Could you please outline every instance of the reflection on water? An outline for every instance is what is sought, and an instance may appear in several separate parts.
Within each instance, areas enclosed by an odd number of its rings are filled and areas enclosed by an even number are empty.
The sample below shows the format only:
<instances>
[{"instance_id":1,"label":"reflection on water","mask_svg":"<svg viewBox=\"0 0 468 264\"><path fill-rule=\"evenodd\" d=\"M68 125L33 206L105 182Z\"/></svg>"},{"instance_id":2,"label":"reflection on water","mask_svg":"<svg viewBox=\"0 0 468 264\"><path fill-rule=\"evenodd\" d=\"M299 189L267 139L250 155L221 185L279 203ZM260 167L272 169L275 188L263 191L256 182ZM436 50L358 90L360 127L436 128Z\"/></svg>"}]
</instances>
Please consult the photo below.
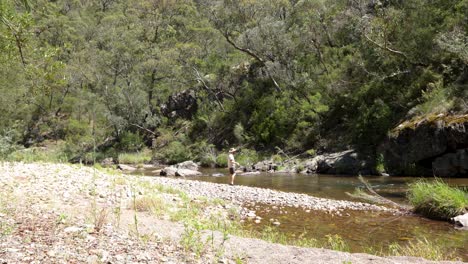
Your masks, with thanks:
<instances>
[{"instance_id":1,"label":"reflection on water","mask_svg":"<svg viewBox=\"0 0 468 264\"><path fill-rule=\"evenodd\" d=\"M325 241L325 236L331 234L338 234L348 243L353 252L366 252L371 248L375 251L387 252L389 245L393 243L404 244L411 240L426 238L430 241L457 251L457 256L468 262L468 231L456 230L451 223L431 220L415 216L395 216L377 212L357 212L351 211L344 213L341 217L314 211L308 213L301 209L293 208L283 208L273 211L269 205L256 205L250 209L256 211L259 216L263 218L262 223L258 224L247 222L246 227L256 230L260 230L270 223L268 219L273 218L278 219L281 223L278 230L290 236L299 236L305 232L308 237ZM348 200L352 200L345 192L353 192L356 188L365 186L356 177L350 176L316 175L259 173L254 175L237 175L235 184L256 187L267 188L290 192L303 193L318 197ZM418 179L413 177L394 177L377 176L365 178L380 195L401 203L405 203L405 194L408 184ZM227 169L202 169L203 176L186 178L188 179L227 184L229 179ZM468 178L456 178L452 179L445 179L450 185L463 186L468 186ZM150 171L145 171L138 174L152 175ZM224 174L217 177L211 175Z\"/></svg>"},{"instance_id":2,"label":"reflection on water","mask_svg":"<svg viewBox=\"0 0 468 264\"><path fill-rule=\"evenodd\" d=\"M371 253L380 252L384 254L389 254L389 245L396 243L404 246L409 240L414 242L418 239L426 239L451 251L455 251L455 256L468 262L468 231L456 230L451 223L430 220L414 216L397 216L379 212L369 212L347 211L341 217L315 211L307 212L302 209L287 207L283 207L273 211L269 205L256 205L249 208L256 211L257 215L263 218L261 224L255 224L252 220L246 223L247 228L259 231L270 225L270 218L278 219L281 224L277 230L291 236L313 238L323 242L327 240L326 235L339 234L350 247L352 252L367 252Z\"/></svg>"}]
</instances>

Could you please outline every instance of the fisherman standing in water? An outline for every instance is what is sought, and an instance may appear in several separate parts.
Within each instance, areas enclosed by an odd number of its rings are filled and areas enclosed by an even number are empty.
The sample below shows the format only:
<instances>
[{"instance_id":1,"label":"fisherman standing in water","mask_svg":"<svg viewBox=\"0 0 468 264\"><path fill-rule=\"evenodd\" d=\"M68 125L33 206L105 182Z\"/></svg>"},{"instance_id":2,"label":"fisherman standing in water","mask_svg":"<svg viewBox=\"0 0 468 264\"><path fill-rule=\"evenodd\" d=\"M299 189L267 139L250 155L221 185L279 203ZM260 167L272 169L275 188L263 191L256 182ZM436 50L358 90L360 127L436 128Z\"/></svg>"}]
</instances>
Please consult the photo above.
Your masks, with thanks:
<instances>
[{"instance_id":1,"label":"fisherman standing in water","mask_svg":"<svg viewBox=\"0 0 468 264\"><path fill-rule=\"evenodd\" d=\"M234 181L236 174L236 165L240 166L238 165L241 165L235 161L234 157L234 153L238 152L237 151L235 148L231 148L229 151L228 158L228 165L230 176L230 185L234 185Z\"/></svg>"}]
</instances>

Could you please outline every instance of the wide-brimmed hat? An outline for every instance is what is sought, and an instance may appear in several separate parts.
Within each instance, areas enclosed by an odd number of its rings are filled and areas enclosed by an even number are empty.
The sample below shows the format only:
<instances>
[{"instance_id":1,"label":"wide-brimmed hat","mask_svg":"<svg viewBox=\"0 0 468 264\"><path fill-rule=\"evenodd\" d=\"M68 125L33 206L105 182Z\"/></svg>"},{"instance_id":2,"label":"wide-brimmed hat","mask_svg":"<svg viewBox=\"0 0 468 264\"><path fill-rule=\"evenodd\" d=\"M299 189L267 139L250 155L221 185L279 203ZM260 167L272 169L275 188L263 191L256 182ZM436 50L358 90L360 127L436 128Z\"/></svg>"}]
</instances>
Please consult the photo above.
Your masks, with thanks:
<instances>
[{"instance_id":1,"label":"wide-brimmed hat","mask_svg":"<svg viewBox=\"0 0 468 264\"><path fill-rule=\"evenodd\" d=\"M229 151L229 153L232 153L237 151L238 150L234 148L230 148Z\"/></svg>"}]
</instances>

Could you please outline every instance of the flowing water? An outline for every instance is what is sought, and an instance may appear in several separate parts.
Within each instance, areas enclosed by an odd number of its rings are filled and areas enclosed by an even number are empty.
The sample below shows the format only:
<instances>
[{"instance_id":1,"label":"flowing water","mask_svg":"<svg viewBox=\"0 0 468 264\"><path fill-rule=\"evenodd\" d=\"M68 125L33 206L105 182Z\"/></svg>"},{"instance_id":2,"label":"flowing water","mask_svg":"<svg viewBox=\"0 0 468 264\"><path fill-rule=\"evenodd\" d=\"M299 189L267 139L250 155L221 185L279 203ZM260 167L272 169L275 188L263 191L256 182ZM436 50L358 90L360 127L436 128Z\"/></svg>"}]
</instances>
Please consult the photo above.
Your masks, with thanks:
<instances>
[{"instance_id":1,"label":"flowing water","mask_svg":"<svg viewBox=\"0 0 468 264\"><path fill-rule=\"evenodd\" d=\"M246 221L246 227L252 230L260 231L266 227L271 225L269 219L276 219L282 224L276 229L290 237L303 237L314 238L322 242L327 240L326 236L336 234L343 238L353 252L376 252L389 253L389 246L396 243L404 246L411 241L426 239L436 244L446 247L448 251L454 251L457 257L468 262L468 231L458 230L451 223L431 220L416 216L397 216L379 212L368 212L346 211L340 216L335 216L321 212L307 212L302 209L293 207L289 208L283 207L273 211L270 205L253 204L247 206L250 210L255 210L257 215L263 218L259 225L251 221ZM364 187L357 177L349 176L319 175L283 174L260 173L253 175L238 175L235 181L237 185L266 188L290 192L303 193L318 197L345 200L355 200L346 194L346 192L352 193L355 189ZM379 194L400 203L406 203L405 196L408 184L418 179L411 177L394 177L376 176L365 178ZM191 177L189 179L219 183L227 183L229 179L227 169L202 169L203 176ZM468 178L445 179L450 185L464 187L468 186ZM139 172L151 176L151 171Z\"/></svg>"}]
</instances>

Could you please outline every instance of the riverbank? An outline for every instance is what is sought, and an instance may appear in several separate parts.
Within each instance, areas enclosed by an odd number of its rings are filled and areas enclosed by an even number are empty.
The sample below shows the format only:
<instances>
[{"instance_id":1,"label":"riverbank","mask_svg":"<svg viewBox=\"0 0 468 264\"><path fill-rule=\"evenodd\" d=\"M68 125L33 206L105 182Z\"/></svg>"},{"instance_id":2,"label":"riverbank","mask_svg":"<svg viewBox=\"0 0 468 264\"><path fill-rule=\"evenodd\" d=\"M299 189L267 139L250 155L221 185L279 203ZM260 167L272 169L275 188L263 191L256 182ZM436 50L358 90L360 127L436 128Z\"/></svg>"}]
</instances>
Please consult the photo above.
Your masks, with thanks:
<instances>
[{"instance_id":1,"label":"riverbank","mask_svg":"<svg viewBox=\"0 0 468 264\"><path fill-rule=\"evenodd\" d=\"M256 188L162 178L144 177L125 175L113 170L102 170L74 165L42 163L25 164L4 162L0 164L0 186L2 190L0 197L0 261L10 263L34 262L39 263L69 262L88 263L110 262L117 263L283 263L434 263L420 258L404 257L381 257L365 254L354 254L324 249L295 247L269 243L261 240L236 236L235 227L240 222L243 202L253 201L278 205L296 205L308 210L326 210L333 214L346 210L390 210L385 208L366 204L322 199L300 194L287 193ZM220 231L204 231L212 228Z\"/></svg>"}]
</instances>

